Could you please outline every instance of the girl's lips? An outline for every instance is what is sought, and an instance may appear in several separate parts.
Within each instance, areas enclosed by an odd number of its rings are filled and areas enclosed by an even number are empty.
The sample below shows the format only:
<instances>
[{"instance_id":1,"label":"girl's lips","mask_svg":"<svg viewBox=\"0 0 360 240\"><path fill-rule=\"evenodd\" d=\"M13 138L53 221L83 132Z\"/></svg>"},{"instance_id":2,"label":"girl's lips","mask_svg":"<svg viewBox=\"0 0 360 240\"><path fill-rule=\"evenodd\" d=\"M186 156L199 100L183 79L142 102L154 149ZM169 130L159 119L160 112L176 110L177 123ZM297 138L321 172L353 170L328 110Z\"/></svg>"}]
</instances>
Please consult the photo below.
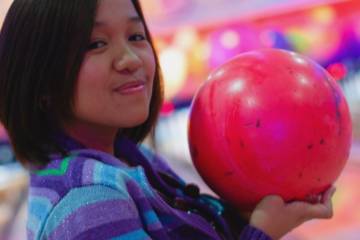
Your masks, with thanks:
<instances>
[{"instance_id":1,"label":"girl's lips","mask_svg":"<svg viewBox=\"0 0 360 240\"><path fill-rule=\"evenodd\" d=\"M131 82L130 82L123 84L115 89L115 91L121 94L125 95L134 94L138 92L143 91L145 88L145 82L143 81L133 81Z\"/></svg>"}]
</instances>

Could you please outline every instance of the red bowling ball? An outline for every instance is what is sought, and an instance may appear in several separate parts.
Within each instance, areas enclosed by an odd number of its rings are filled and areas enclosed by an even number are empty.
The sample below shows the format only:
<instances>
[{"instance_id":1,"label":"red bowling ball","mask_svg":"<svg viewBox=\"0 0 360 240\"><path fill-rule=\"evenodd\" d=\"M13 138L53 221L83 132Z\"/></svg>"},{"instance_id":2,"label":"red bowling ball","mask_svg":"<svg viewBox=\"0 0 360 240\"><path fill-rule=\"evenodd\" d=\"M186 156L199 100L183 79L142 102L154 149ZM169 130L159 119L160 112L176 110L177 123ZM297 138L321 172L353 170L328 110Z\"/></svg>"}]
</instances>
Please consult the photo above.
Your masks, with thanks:
<instances>
[{"instance_id":1,"label":"red bowling ball","mask_svg":"<svg viewBox=\"0 0 360 240\"><path fill-rule=\"evenodd\" d=\"M242 210L251 210L265 195L278 194L288 201L300 200L309 201L332 185L343 169L348 157L351 144L351 120L347 103L341 89L327 71L312 60L296 53L277 49L263 49L241 54L221 66L211 73L208 80L201 86L194 98L190 112L189 129L189 145L193 162L198 171L208 185L223 198Z\"/></svg>"}]
</instances>

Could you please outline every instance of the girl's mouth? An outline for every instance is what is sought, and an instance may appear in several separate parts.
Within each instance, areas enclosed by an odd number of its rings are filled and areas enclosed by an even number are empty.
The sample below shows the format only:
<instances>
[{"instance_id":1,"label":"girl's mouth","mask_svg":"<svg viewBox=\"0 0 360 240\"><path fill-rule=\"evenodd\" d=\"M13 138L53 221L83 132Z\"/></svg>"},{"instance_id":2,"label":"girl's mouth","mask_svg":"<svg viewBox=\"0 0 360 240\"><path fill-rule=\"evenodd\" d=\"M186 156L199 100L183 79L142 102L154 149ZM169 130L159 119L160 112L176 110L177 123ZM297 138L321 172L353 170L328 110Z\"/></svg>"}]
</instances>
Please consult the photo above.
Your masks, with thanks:
<instances>
[{"instance_id":1,"label":"girl's mouth","mask_svg":"<svg viewBox=\"0 0 360 240\"><path fill-rule=\"evenodd\" d=\"M134 94L139 92L144 91L145 87L145 81L130 81L132 82L125 83L116 88L115 87L115 91L123 95L127 95Z\"/></svg>"}]
</instances>

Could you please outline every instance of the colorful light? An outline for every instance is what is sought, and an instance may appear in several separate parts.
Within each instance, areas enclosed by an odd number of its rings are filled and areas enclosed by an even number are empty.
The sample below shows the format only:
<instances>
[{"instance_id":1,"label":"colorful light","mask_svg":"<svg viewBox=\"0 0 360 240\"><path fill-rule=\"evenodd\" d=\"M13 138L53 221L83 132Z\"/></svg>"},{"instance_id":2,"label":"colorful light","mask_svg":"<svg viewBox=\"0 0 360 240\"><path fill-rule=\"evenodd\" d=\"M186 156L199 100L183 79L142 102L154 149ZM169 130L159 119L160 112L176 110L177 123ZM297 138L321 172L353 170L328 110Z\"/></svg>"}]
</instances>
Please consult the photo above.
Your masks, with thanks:
<instances>
[{"instance_id":1,"label":"colorful light","mask_svg":"<svg viewBox=\"0 0 360 240\"><path fill-rule=\"evenodd\" d=\"M261 45L257 29L254 25L248 25L238 24L240 25L227 26L224 28L213 32L209 34L209 43L211 47L209 59L209 66L211 69L216 67L238 54L247 51L257 48Z\"/></svg>"},{"instance_id":2,"label":"colorful light","mask_svg":"<svg viewBox=\"0 0 360 240\"><path fill-rule=\"evenodd\" d=\"M241 40L240 36L237 32L232 30L228 30L223 33L220 38L220 41L223 47L227 49L233 49L237 47L240 44Z\"/></svg>"},{"instance_id":3,"label":"colorful light","mask_svg":"<svg viewBox=\"0 0 360 240\"><path fill-rule=\"evenodd\" d=\"M173 103L169 101L165 101L162 106L160 113L162 116L166 116L170 115L174 112L175 108L174 104Z\"/></svg>"},{"instance_id":4,"label":"colorful light","mask_svg":"<svg viewBox=\"0 0 360 240\"><path fill-rule=\"evenodd\" d=\"M318 23L326 24L330 24L334 21L336 20L336 12L333 7L327 6L321 6L323 7L314 8L316 9L312 10L311 14L314 20Z\"/></svg>"},{"instance_id":5,"label":"colorful light","mask_svg":"<svg viewBox=\"0 0 360 240\"><path fill-rule=\"evenodd\" d=\"M161 67L163 71L165 92L165 99L170 99L174 97L180 90L184 84L187 77L188 71L188 67L187 63L186 54L179 48L172 46L160 52L159 58Z\"/></svg>"},{"instance_id":6,"label":"colorful light","mask_svg":"<svg viewBox=\"0 0 360 240\"><path fill-rule=\"evenodd\" d=\"M177 31L173 41L175 45L186 51L188 51L192 49L195 44L199 41L199 36L195 28L193 27L185 27L180 29Z\"/></svg>"},{"instance_id":7,"label":"colorful light","mask_svg":"<svg viewBox=\"0 0 360 240\"><path fill-rule=\"evenodd\" d=\"M259 36L263 46L265 47L278 48L288 50L293 50L294 48L290 42L281 30L270 29L268 30L264 30Z\"/></svg>"},{"instance_id":8,"label":"colorful light","mask_svg":"<svg viewBox=\"0 0 360 240\"><path fill-rule=\"evenodd\" d=\"M347 70L346 66L342 63L336 63L329 65L327 68L328 71L333 77L336 81L339 81L345 78L347 74Z\"/></svg>"}]
</instances>

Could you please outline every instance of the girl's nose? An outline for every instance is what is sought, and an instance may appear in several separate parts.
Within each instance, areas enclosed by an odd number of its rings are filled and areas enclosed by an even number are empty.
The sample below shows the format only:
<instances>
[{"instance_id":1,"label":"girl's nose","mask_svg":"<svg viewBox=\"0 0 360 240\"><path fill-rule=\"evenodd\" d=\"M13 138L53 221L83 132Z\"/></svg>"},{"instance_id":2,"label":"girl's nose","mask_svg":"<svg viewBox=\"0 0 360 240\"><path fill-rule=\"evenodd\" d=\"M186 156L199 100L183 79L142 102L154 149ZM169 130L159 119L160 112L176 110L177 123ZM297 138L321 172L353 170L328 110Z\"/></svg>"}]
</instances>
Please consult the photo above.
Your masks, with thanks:
<instances>
[{"instance_id":1,"label":"girl's nose","mask_svg":"<svg viewBox=\"0 0 360 240\"><path fill-rule=\"evenodd\" d=\"M140 57L129 47L126 47L123 52L115 58L113 64L116 71L126 74L127 73L132 73L134 72L142 66L142 61Z\"/></svg>"}]
</instances>

